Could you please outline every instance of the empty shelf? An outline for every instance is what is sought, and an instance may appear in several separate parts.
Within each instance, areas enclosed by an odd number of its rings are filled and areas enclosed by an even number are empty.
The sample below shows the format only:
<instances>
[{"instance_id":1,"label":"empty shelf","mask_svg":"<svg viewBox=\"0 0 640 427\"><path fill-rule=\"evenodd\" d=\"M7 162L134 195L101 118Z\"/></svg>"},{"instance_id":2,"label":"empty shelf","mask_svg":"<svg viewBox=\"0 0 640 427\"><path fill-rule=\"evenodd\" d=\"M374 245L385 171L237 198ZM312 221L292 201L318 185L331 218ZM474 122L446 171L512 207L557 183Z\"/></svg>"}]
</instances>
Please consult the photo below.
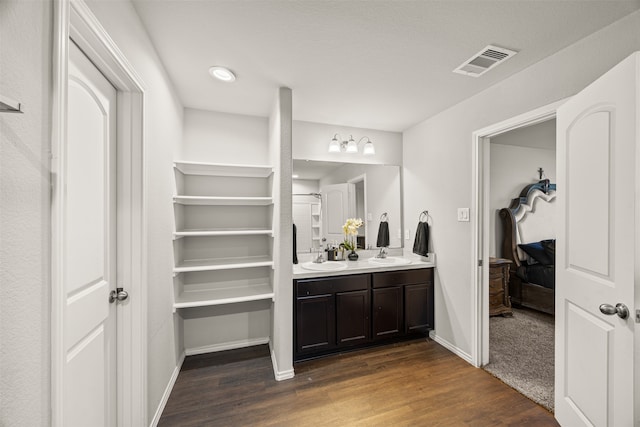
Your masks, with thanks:
<instances>
[{"instance_id":1,"label":"empty shelf","mask_svg":"<svg viewBox=\"0 0 640 427\"><path fill-rule=\"evenodd\" d=\"M174 304L174 308L187 308L208 306L229 304L252 301L271 299L275 296L270 284L261 284L252 286L238 287L233 287L211 290L187 291L178 295Z\"/></svg>"},{"instance_id":2,"label":"empty shelf","mask_svg":"<svg viewBox=\"0 0 640 427\"><path fill-rule=\"evenodd\" d=\"M273 260L267 256L256 256L258 257L235 258L227 258L183 261L173 269L174 273L221 270L270 266L271 268L273 265Z\"/></svg>"},{"instance_id":3,"label":"empty shelf","mask_svg":"<svg viewBox=\"0 0 640 427\"><path fill-rule=\"evenodd\" d=\"M229 197L207 196L174 196L174 202L179 204L188 205L225 205L248 206L266 206L273 203L272 197Z\"/></svg>"},{"instance_id":4,"label":"empty shelf","mask_svg":"<svg viewBox=\"0 0 640 427\"><path fill-rule=\"evenodd\" d=\"M178 170L187 175L199 175L222 176L245 177L269 177L273 172L273 166L265 165L235 165L182 161L176 161L173 166Z\"/></svg>"},{"instance_id":5,"label":"empty shelf","mask_svg":"<svg viewBox=\"0 0 640 427\"><path fill-rule=\"evenodd\" d=\"M174 232L174 239L178 239L184 237L196 237L219 236L238 236L261 235L273 236L273 229L251 229L247 228L245 229L220 229L186 230Z\"/></svg>"}]
</instances>

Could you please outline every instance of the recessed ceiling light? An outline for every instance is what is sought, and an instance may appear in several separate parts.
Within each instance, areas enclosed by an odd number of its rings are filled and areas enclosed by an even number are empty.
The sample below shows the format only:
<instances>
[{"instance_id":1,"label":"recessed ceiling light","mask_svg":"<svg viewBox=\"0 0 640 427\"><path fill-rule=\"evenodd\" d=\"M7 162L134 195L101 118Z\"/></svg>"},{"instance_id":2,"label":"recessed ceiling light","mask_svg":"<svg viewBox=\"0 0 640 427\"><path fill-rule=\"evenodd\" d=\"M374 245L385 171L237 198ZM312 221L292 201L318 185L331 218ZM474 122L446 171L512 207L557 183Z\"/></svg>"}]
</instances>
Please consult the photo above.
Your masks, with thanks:
<instances>
[{"instance_id":1,"label":"recessed ceiling light","mask_svg":"<svg viewBox=\"0 0 640 427\"><path fill-rule=\"evenodd\" d=\"M209 70L210 75L224 82L232 82L236 80L236 76L232 71L225 67L217 66L212 66Z\"/></svg>"},{"instance_id":2,"label":"recessed ceiling light","mask_svg":"<svg viewBox=\"0 0 640 427\"><path fill-rule=\"evenodd\" d=\"M296 179L294 178L299 178L299 175L295 174L294 175L293 173L292 178Z\"/></svg>"}]
</instances>

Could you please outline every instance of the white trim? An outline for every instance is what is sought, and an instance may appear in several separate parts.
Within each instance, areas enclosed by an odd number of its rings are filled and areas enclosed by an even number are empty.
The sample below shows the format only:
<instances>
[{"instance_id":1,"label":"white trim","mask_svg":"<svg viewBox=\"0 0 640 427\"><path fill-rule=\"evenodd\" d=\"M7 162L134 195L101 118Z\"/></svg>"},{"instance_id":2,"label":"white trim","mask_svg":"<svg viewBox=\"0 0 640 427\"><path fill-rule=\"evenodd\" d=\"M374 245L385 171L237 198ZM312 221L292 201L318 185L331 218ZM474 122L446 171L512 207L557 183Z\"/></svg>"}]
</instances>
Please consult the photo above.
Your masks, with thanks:
<instances>
[{"instance_id":1,"label":"white trim","mask_svg":"<svg viewBox=\"0 0 640 427\"><path fill-rule=\"evenodd\" d=\"M64 307L63 258L64 214L60 195L65 183L65 149L67 125L68 44L72 38L85 54L115 87L118 94L118 181L119 225L125 229L119 233L118 251L119 285L127 289L131 297L128 303L118 306L118 426L133 426L146 425L147 414L146 369L147 338L146 327L146 198L144 168L145 154L143 129L144 107L144 86L132 67L87 6L82 0L56 0L54 11L54 44L52 128L52 160L51 267L52 271L51 310L51 348L52 356L51 388L52 426L63 426L64 368Z\"/></svg>"},{"instance_id":2,"label":"white trim","mask_svg":"<svg viewBox=\"0 0 640 427\"><path fill-rule=\"evenodd\" d=\"M473 284L472 301L473 316L471 363L475 366L479 367L488 363L488 272L489 262L488 239L482 236L489 236L489 205L485 202L488 197L488 154L489 138L525 126L533 125L554 118L557 110L568 98L555 102L478 130L472 133L472 189L474 213L471 223L472 229L472 256L471 260ZM478 260L482 260L483 265L478 273Z\"/></svg>"},{"instance_id":3,"label":"white trim","mask_svg":"<svg viewBox=\"0 0 640 427\"><path fill-rule=\"evenodd\" d=\"M63 251L64 247L63 238L64 213L59 198L59 189L63 188L64 182L60 173L66 169L64 162L65 157L62 152L67 133L66 121L67 99L69 20L69 3L65 0L55 0L54 5L53 63L52 68L53 77L52 94L52 118L51 169L51 310L51 425L55 427L62 427L64 386L62 381L65 361L63 337L63 320L64 288L62 262Z\"/></svg>"},{"instance_id":4,"label":"white trim","mask_svg":"<svg viewBox=\"0 0 640 427\"><path fill-rule=\"evenodd\" d=\"M243 348L260 345L267 344L269 343L269 337L262 338L258 338L242 340L235 341L199 347L185 349L186 356L190 356L195 355Z\"/></svg>"},{"instance_id":5,"label":"white trim","mask_svg":"<svg viewBox=\"0 0 640 427\"><path fill-rule=\"evenodd\" d=\"M177 365L174 370L165 389L165 390L150 424L151 427L156 427L158 424L177 380L186 356L184 351L179 358Z\"/></svg>"},{"instance_id":6,"label":"white trim","mask_svg":"<svg viewBox=\"0 0 640 427\"><path fill-rule=\"evenodd\" d=\"M436 334L433 330L429 332L429 338L430 338L450 351L466 361L471 364L473 364L471 355L465 352L453 344Z\"/></svg>"},{"instance_id":7,"label":"white trim","mask_svg":"<svg viewBox=\"0 0 640 427\"><path fill-rule=\"evenodd\" d=\"M271 343L269 342L270 353L274 375L276 381L281 381L291 379L295 376L294 368L288 369L289 370L280 371L277 364L277 359Z\"/></svg>"}]
</instances>

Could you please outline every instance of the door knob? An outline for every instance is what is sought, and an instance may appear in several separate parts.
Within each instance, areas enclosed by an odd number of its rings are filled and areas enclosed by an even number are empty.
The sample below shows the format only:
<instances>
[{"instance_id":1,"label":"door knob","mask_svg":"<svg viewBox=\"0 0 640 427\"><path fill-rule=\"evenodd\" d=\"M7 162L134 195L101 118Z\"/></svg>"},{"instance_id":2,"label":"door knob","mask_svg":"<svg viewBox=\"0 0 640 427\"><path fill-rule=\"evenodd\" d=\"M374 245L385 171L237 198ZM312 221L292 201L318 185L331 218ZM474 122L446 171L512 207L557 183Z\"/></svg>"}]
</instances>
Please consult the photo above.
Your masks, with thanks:
<instances>
[{"instance_id":1,"label":"door knob","mask_svg":"<svg viewBox=\"0 0 640 427\"><path fill-rule=\"evenodd\" d=\"M602 304L598 307L602 313L606 315L612 315L617 314L620 318L625 319L629 316L629 311L626 305L622 303L618 303L615 307L609 304Z\"/></svg>"},{"instance_id":2,"label":"door knob","mask_svg":"<svg viewBox=\"0 0 640 427\"><path fill-rule=\"evenodd\" d=\"M109 295L109 302L112 303L116 301L124 301L129 298L128 297L129 295L127 291L126 291L122 288L117 288L116 290L112 290Z\"/></svg>"}]
</instances>

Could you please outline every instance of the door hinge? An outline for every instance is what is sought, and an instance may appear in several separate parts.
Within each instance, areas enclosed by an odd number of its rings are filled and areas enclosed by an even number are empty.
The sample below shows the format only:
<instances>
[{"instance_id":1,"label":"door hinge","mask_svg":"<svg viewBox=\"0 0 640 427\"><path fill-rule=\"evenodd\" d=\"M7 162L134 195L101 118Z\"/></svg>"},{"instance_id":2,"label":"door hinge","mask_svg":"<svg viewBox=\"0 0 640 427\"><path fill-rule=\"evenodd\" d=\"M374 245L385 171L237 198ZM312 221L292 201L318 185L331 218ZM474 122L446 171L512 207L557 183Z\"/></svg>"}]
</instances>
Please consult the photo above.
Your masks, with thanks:
<instances>
[{"instance_id":1,"label":"door hinge","mask_svg":"<svg viewBox=\"0 0 640 427\"><path fill-rule=\"evenodd\" d=\"M481 259L479 260L478 261L478 266L481 267L483 266L483 260Z\"/></svg>"},{"instance_id":2,"label":"door hinge","mask_svg":"<svg viewBox=\"0 0 640 427\"><path fill-rule=\"evenodd\" d=\"M636 309L635 312L635 323L640 323L640 309Z\"/></svg>"}]
</instances>

